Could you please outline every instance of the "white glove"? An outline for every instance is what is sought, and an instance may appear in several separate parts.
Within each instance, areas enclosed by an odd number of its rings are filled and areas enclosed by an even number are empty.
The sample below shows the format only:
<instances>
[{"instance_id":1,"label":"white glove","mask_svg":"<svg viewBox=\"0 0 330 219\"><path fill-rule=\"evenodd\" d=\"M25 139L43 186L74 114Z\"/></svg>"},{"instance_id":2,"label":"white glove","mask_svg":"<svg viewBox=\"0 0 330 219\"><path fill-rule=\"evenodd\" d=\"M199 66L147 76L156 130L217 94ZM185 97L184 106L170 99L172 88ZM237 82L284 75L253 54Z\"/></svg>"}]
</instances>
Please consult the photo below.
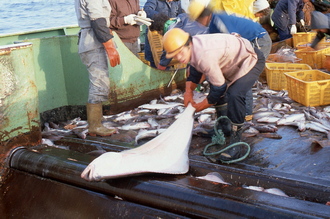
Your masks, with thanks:
<instances>
[{"instance_id":1,"label":"white glove","mask_svg":"<svg viewBox=\"0 0 330 219\"><path fill-rule=\"evenodd\" d=\"M126 16L125 15L124 20L125 24L134 25L138 23L135 21L135 16L137 15L133 14L131 14Z\"/></svg>"},{"instance_id":2,"label":"white glove","mask_svg":"<svg viewBox=\"0 0 330 219\"><path fill-rule=\"evenodd\" d=\"M142 10L143 11L139 11L137 15L141 17L146 18L147 16L146 12Z\"/></svg>"},{"instance_id":3,"label":"white glove","mask_svg":"<svg viewBox=\"0 0 330 219\"><path fill-rule=\"evenodd\" d=\"M302 26L305 26L305 22L304 19L301 19L300 22Z\"/></svg>"},{"instance_id":4,"label":"white glove","mask_svg":"<svg viewBox=\"0 0 330 219\"><path fill-rule=\"evenodd\" d=\"M150 26L152 21L154 21L148 18L144 18L139 16L137 16L136 15L135 20L137 23L137 25L141 25L146 24L144 25Z\"/></svg>"},{"instance_id":5,"label":"white glove","mask_svg":"<svg viewBox=\"0 0 330 219\"><path fill-rule=\"evenodd\" d=\"M297 33L297 29L296 25L292 25L290 31L290 33L291 35Z\"/></svg>"}]
</instances>

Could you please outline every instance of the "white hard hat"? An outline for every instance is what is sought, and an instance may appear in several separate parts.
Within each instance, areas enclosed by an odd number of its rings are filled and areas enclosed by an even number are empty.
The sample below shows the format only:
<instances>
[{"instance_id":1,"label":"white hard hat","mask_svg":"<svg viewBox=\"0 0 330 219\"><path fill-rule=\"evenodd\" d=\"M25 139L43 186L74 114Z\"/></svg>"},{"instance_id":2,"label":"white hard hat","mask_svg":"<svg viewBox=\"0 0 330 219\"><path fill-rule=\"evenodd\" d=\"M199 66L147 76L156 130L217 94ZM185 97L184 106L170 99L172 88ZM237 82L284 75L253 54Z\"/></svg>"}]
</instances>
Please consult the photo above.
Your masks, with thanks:
<instances>
[{"instance_id":1,"label":"white hard hat","mask_svg":"<svg viewBox=\"0 0 330 219\"><path fill-rule=\"evenodd\" d=\"M253 2L253 13L256 14L256 13L261 11L262 10L266 9L266 8L270 7L269 2L266 0L257 0Z\"/></svg>"}]
</instances>

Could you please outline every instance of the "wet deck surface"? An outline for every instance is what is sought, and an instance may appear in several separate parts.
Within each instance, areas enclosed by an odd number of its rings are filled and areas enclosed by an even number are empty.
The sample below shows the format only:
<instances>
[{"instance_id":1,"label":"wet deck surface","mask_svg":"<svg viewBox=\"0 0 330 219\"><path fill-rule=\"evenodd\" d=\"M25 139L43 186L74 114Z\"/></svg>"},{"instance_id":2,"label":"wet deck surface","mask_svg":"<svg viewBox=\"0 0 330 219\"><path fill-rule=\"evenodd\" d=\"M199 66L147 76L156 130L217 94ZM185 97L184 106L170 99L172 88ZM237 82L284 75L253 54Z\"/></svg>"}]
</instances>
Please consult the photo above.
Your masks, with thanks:
<instances>
[{"instance_id":1,"label":"wet deck surface","mask_svg":"<svg viewBox=\"0 0 330 219\"><path fill-rule=\"evenodd\" d=\"M90 183L80 178L81 171L98 155L91 152L101 148L107 151L120 151L129 149L130 144L117 142L108 137L97 138L89 136L85 139L81 139L74 136L68 136L55 142L58 148L42 145L35 147L32 151L26 152L28 156L18 155L13 160L13 168L1 190L5 192L5 208L0 210L16 217L28 214L34 216L52 215L56 217L64 216L62 210L67 209L70 215L81 218L98 215L102 217L110 214L125 218L133 218L132 211L136 211L139 216L174 218L215 218L217 214L229 218L264 218L268 217L279 218L330 218L330 206L325 205L330 199L330 180L328 162L329 147L321 148L313 148L312 139L307 136L301 137L294 127L284 126L279 128L278 134L282 135L282 139L271 139L259 137L247 138L243 139L251 145L251 152L247 160L234 164L225 164L213 163L203 155L204 148L212 139L193 136L189 153L190 161L190 171L185 175L146 174L118 179L108 180L104 182ZM242 188L245 186L261 186L265 188L278 188L287 194L290 198ZM198 179L197 176L203 176L210 172L218 172L231 186ZM67 207L71 201L81 199L89 201ZM97 211L95 206L113 206L108 210ZM54 191L45 196L45 189ZM26 208L25 203L31 203L32 208ZM42 212L39 206L45 206ZM27 194L20 197L20 193Z\"/></svg>"},{"instance_id":2,"label":"wet deck surface","mask_svg":"<svg viewBox=\"0 0 330 219\"><path fill-rule=\"evenodd\" d=\"M274 139L259 137L247 137L242 139L251 146L250 156L244 160L236 164L228 164L231 166L239 166L240 168L265 169L274 170L280 172L299 175L318 179L330 180L330 167L329 163L330 147L324 147L324 148L313 142L316 137L315 132L303 137L294 127L288 126L280 126L277 133L282 136L282 139ZM191 146L190 153L198 155L202 155L204 146L211 142L211 140L199 137L194 137Z\"/></svg>"}]
</instances>

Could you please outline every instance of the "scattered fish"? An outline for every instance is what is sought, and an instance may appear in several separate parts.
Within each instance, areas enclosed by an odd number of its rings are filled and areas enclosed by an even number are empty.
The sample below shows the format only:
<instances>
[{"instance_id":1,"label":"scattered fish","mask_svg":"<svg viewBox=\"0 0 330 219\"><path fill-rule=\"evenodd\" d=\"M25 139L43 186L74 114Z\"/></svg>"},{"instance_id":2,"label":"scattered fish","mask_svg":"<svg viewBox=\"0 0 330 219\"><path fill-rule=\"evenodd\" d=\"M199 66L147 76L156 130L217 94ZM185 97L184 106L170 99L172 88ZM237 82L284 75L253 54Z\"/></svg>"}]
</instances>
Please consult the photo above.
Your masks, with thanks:
<instances>
[{"instance_id":1,"label":"scattered fish","mask_svg":"<svg viewBox=\"0 0 330 219\"><path fill-rule=\"evenodd\" d=\"M152 126L147 122L139 122L135 123L131 123L124 125L120 127L118 127L118 129L127 130L133 130L144 129L149 128Z\"/></svg>"},{"instance_id":2,"label":"scattered fish","mask_svg":"<svg viewBox=\"0 0 330 219\"><path fill-rule=\"evenodd\" d=\"M138 141L142 139L148 138L152 138L155 137L160 134L164 132L166 129L149 130L144 129L140 129L140 130L135 138L135 143L138 144Z\"/></svg>"},{"instance_id":3,"label":"scattered fish","mask_svg":"<svg viewBox=\"0 0 330 219\"><path fill-rule=\"evenodd\" d=\"M211 172L205 175L206 176L202 176L196 177L196 178L210 181L223 184L232 185L229 183L225 182L223 178L220 173L216 172Z\"/></svg>"}]
</instances>

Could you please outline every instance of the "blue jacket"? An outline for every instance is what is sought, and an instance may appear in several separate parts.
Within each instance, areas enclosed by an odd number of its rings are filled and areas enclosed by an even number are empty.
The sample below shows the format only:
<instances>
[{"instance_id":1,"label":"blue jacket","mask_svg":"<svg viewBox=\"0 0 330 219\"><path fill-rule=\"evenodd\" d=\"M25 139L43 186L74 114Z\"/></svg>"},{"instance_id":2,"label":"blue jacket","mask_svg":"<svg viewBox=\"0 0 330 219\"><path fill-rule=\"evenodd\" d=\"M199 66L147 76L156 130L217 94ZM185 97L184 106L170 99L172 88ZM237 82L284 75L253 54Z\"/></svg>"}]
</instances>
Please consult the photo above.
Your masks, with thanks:
<instances>
[{"instance_id":1,"label":"blue jacket","mask_svg":"<svg viewBox=\"0 0 330 219\"><path fill-rule=\"evenodd\" d=\"M242 37L251 41L257 38L261 37L267 33L265 29L258 23L246 18L240 17L233 15L229 15L224 12L220 12L222 13L214 13L212 16L209 26L209 32L212 33L226 33L230 34L234 32L240 34Z\"/></svg>"},{"instance_id":2,"label":"blue jacket","mask_svg":"<svg viewBox=\"0 0 330 219\"><path fill-rule=\"evenodd\" d=\"M162 13L166 14L168 17L173 18L178 16L179 14L184 12L181 6L181 1L176 1L168 2L165 0L149 0L145 3L144 7L144 11L146 12L148 18L153 19L153 17L155 14Z\"/></svg>"},{"instance_id":3,"label":"blue jacket","mask_svg":"<svg viewBox=\"0 0 330 219\"><path fill-rule=\"evenodd\" d=\"M286 30L290 26L297 23L298 22L302 19L304 19L303 7L304 5L303 0L279 0L277 4L271 17L276 27L282 30Z\"/></svg>"}]
</instances>

